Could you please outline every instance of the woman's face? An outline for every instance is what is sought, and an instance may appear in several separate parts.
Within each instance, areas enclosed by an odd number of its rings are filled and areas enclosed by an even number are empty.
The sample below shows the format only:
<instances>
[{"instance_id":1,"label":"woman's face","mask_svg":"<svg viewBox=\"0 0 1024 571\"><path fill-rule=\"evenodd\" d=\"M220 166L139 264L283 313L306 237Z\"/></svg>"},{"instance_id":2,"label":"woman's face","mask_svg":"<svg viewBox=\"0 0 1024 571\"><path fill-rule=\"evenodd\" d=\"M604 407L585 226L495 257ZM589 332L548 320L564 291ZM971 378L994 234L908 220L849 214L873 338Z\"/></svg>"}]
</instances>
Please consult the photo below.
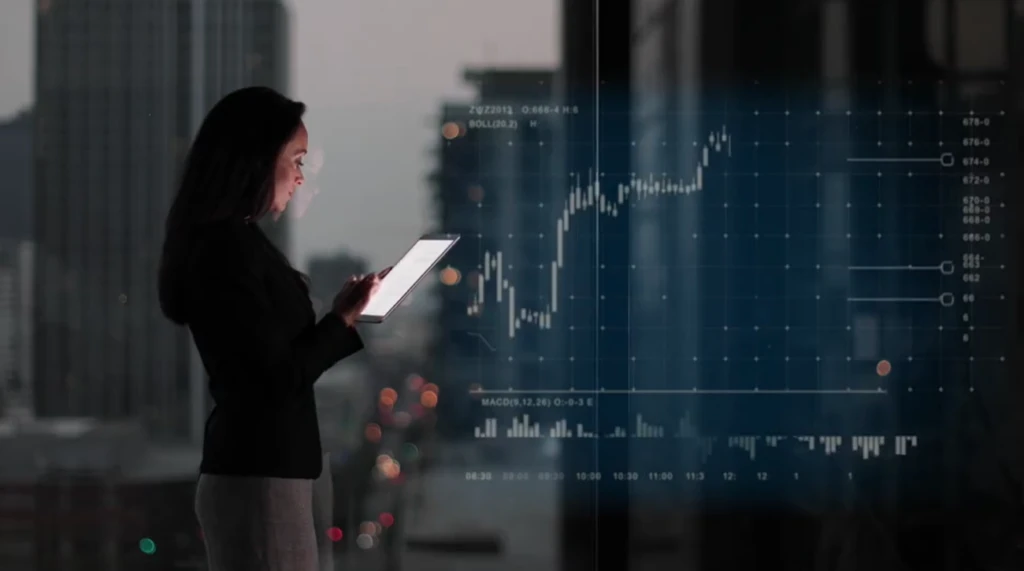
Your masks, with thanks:
<instances>
[{"instance_id":1,"label":"woman's face","mask_svg":"<svg viewBox=\"0 0 1024 571\"><path fill-rule=\"evenodd\" d=\"M294 135L284 148L278 158L275 171L275 181L271 214L278 215L283 213L296 190L304 181L304 176L302 172L303 158L307 154L308 140L308 131L301 122L299 127Z\"/></svg>"}]
</instances>

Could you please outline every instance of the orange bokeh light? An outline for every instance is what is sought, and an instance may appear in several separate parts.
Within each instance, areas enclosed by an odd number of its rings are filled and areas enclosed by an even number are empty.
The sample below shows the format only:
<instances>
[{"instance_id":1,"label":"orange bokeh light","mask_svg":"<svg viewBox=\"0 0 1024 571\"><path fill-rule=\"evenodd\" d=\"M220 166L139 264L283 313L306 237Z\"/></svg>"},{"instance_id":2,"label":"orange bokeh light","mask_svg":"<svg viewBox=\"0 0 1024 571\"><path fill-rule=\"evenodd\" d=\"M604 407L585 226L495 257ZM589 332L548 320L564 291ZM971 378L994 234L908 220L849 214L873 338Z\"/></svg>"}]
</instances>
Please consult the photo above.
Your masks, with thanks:
<instances>
[{"instance_id":1,"label":"orange bokeh light","mask_svg":"<svg viewBox=\"0 0 1024 571\"><path fill-rule=\"evenodd\" d=\"M457 285L461 280L461 273L456 269L450 266L445 268L440 272L439 279L444 285L451 286Z\"/></svg>"},{"instance_id":2,"label":"orange bokeh light","mask_svg":"<svg viewBox=\"0 0 1024 571\"><path fill-rule=\"evenodd\" d=\"M880 376L886 376L891 373L892 369L891 363L887 360L882 359L878 362L876 366L876 373Z\"/></svg>"},{"instance_id":3,"label":"orange bokeh light","mask_svg":"<svg viewBox=\"0 0 1024 571\"><path fill-rule=\"evenodd\" d=\"M431 408L435 407L438 401L438 396L436 392L430 391L425 391L421 394L420 403L426 408Z\"/></svg>"},{"instance_id":4,"label":"orange bokeh light","mask_svg":"<svg viewBox=\"0 0 1024 571\"><path fill-rule=\"evenodd\" d=\"M441 129L441 133L444 138L448 140L452 140L462 135L462 128L458 123L454 122L446 122Z\"/></svg>"},{"instance_id":5,"label":"orange bokeh light","mask_svg":"<svg viewBox=\"0 0 1024 571\"><path fill-rule=\"evenodd\" d=\"M382 435L382 431L380 426L376 424L372 423L366 426L365 433L366 439L372 442L378 442Z\"/></svg>"}]
</instances>

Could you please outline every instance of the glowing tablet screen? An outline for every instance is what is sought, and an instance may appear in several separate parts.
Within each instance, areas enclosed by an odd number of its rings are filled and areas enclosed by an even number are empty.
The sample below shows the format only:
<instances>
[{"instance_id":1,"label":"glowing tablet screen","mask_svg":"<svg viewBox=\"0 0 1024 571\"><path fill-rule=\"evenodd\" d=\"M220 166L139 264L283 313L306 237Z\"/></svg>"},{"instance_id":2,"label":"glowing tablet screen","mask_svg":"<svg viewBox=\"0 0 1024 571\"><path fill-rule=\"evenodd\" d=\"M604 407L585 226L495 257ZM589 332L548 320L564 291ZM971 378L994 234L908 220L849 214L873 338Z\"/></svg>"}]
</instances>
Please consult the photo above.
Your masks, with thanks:
<instances>
[{"instance_id":1,"label":"glowing tablet screen","mask_svg":"<svg viewBox=\"0 0 1024 571\"><path fill-rule=\"evenodd\" d=\"M369 322L380 322L390 314L407 296L420 281L444 256L459 239L458 235L441 235L421 237L391 270L382 281L378 292L373 296L358 321Z\"/></svg>"}]
</instances>

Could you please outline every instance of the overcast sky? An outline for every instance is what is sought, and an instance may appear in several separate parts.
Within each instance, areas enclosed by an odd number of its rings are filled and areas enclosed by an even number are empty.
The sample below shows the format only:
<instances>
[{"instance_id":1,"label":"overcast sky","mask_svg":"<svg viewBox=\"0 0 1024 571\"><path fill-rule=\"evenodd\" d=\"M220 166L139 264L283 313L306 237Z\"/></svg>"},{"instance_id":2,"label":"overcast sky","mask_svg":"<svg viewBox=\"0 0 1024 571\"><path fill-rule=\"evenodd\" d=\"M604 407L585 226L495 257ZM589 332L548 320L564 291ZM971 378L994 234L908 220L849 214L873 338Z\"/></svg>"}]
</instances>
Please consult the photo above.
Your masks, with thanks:
<instances>
[{"instance_id":1,"label":"overcast sky","mask_svg":"<svg viewBox=\"0 0 1024 571\"><path fill-rule=\"evenodd\" d=\"M436 139L436 114L443 99L467 95L460 73L467 66L498 65L555 66L557 60L558 0L292 0L293 65L291 94L309 104L308 123L312 145L323 147L326 167L315 181L321 190L300 219L293 222L294 256L301 265L309 254L345 248L368 257L373 265L385 265L402 254L410 242L425 229L428 206L424 177L430 167L428 150ZM0 119L31 105L35 0L0 0Z\"/></svg>"}]
</instances>

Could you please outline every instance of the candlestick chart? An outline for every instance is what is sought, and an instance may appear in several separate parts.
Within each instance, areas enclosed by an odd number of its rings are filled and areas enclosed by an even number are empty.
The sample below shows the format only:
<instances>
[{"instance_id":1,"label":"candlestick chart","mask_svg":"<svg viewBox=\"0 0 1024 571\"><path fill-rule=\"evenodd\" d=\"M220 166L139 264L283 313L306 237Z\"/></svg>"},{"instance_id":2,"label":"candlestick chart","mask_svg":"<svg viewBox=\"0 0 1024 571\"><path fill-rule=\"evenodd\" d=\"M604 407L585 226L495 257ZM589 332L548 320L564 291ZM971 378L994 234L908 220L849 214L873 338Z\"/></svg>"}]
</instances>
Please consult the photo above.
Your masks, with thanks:
<instances>
[{"instance_id":1,"label":"candlestick chart","mask_svg":"<svg viewBox=\"0 0 1024 571\"><path fill-rule=\"evenodd\" d=\"M524 116L500 124L482 123L445 143L473 160L462 164L447 230L464 235L447 269L459 279L444 280L452 364L478 410L468 431L480 441L560 440L562 446L589 446L595 441L626 440L633 460L658 473L695 473L715 455L705 452L714 440L730 467L744 457L756 482L759 457L748 448L807 456L807 442L819 443L814 455L868 462L877 457L906 458L947 436L942 418L953 406L974 410L982 393L995 390L1008 379L1007 317L1012 297L1007 194L1013 166L1006 159L1006 114L999 96L886 98L878 91L837 104L789 94L715 98L693 113L660 117L620 138L608 132L600 144L620 146L629 165L601 163L601 153L564 169L573 144L558 144L558 131L543 128L550 117ZM665 460L665 449L693 449L677 457L685 469ZM560 125L575 120L565 112L552 114Z\"/></svg>"}]
</instances>

